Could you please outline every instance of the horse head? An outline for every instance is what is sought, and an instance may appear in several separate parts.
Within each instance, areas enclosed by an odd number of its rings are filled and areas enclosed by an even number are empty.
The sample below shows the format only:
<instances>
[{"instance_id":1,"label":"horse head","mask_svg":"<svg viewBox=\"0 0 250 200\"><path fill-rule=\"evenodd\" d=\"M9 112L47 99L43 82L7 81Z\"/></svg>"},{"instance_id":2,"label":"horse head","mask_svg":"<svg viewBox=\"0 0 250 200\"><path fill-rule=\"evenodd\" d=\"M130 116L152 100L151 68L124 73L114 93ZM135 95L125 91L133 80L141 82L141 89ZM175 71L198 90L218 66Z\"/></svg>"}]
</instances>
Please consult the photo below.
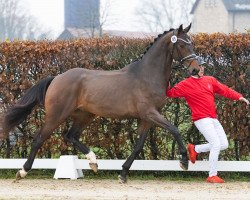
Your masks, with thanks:
<instances>
[{"instance_id":1,"label":"horse head","mask_svg":"<svg viewBox=\"0 0 250 200\"><path fill-rule=\"evenodd\" d=\"M183 66L188 69L189 73L192 74L194 70L195 71L199 71L200 69L200 65L203 64L199 62L199 56L198 56L194 53L192 40L191 39L189 35L187 34L189 31L191 27L191 22L190 25L184 29L182 25L180 25L178 29L174 29L170 38L170 40L173 46L172 55L173 59L179 63L177 64Z\"/></svg>"}]
</instances>

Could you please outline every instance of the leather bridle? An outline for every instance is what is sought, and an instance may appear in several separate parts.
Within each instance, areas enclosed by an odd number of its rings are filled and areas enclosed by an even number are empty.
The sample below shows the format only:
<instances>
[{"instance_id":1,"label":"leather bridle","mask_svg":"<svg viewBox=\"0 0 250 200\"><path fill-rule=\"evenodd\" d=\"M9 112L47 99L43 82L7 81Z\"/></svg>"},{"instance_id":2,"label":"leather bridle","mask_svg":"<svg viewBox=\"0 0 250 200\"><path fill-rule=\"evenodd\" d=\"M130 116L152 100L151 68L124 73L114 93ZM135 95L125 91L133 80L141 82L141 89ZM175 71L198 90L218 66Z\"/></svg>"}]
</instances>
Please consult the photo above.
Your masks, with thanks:
<instances>
[{"instance_id":1,"label":"leather bridle","mask_svg":"<svg viewBox=\"0 0 250 200\"><path fill-rule=\"evenodd\" d=\"M177 65L173 66L173 68L189 68L192 62L195 60L200 64L199 61L200 60L198 55L194 54L194 53L189 55L182 58L181 52L180 52L178 47L177 47L176 43L179 41L183 42L187 44L192 44L192 41L188 39L187 40L180 38L177 37L176 31L177 30L173 31L173 35L171 37L171 42L173 43L172 56L173 57L174 50L176 49L178 57L177 61ZM185 66L183 63L188 60L192 60L191 61L188 66ZM176 64L176 59L175 62Z\"/></svg>"}]
</instances>

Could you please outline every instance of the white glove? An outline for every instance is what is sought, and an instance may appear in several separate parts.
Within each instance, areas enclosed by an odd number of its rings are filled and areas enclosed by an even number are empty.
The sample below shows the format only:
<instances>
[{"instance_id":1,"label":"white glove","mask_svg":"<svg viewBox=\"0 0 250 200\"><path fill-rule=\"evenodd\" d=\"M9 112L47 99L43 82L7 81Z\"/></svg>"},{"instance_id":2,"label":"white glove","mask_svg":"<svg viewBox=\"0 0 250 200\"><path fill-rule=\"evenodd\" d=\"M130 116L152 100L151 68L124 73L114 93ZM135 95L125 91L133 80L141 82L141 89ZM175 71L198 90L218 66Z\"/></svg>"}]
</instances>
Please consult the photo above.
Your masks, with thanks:
<instances>
[{"instance_id":1,"label":"white glove","mask_svg":"<svg viewBox=\"0 0 250 200\"><path fill-rule=\"evenodd\" d=\"M243 97L240 97L239 99L240 101L244 101L247 105L249 105L249 101Z\"/></svg>"}]
</instances>

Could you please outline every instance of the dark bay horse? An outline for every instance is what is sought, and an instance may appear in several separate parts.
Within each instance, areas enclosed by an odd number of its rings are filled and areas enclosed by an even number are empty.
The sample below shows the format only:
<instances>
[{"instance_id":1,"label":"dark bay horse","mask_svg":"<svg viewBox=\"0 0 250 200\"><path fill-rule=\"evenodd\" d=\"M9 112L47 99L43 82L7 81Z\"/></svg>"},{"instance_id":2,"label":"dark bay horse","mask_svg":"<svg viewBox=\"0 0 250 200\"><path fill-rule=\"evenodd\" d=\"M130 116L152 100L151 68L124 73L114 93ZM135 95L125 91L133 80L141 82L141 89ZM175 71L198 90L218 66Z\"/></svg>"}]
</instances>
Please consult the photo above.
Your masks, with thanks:
<instances>
[{"instance_id":1,"label":"dark bay horse","mask_svg":"<svg viewBox=\"0 0 250 200\"><path fill-rule=\"evenodd\" d=\"M16 179L24 178L31 168L36 155L39 149L43 144L51 135L56 128L69 117L73 120L72 128L63 136L66 140L72 142L90 161L90 166L95 172L98 168L95 155L87 146L79 141L79 137L83 130L96 116L100 116L112 118L135 118L139 119L138 134L140 135L133 151L124 164L119 178L120 182L125 183L127 180L127 174L133 162L142 149L149 129L154 125L156 125L169 131L177 142L182 156L180 161L180 165L184 170L188 170L188 162L187 151L182 141L181 136L177 128L173 125L159 113L165 102L166 96L166 91L168 84L173 60L178 61L187 67L190 72L194 70L199 70L199 64L193 50L191 39L187 34L192 24L183 30L182 24L178 29L171 29L158 36L141 58L119 70L109 71L89 70L82 68L74 68L54 77L49 77L41 80L27 91L23 97L12 107L4 114L2 127L0 130L0 137L7 137L11 129L25 120L35 106L40 104L44 105L46 114L44 126L37 133L33 142L30 154L22 169L17 172Z\"/></svg>"}]
</instances>

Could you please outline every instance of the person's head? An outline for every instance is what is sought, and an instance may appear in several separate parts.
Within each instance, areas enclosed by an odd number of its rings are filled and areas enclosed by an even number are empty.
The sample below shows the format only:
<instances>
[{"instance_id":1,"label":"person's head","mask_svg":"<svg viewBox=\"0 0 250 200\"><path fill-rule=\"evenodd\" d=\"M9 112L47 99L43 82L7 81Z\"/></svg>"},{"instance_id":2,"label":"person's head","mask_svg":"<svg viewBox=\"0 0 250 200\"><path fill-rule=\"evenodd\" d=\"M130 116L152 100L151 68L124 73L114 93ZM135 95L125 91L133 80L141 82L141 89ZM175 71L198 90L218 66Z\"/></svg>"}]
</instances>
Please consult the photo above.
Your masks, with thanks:
<instances>
[{"instance_id":1,"label":"person's head","mask_svg":"<svg viewBox=\"0 0 250 200\"><path fill-rule=\"evenodd\" d=\"M198 66L200 67L200 71L198 73L198 77L200 77L204 76L204 71L205 67L202 65Z\"/></svg>"},{"instance_id":2,"label":"person's head","mask_svg":"<svg viewBox=\"0 0 250 200\"><path fill-rule=\"evenodd\" d=\"M206 62L200 57L197 58L199 65L200 70L199 68L199 70L195 69L192 71L191 75L194 76L200 77L204 76L204 72L205 66L204 65Z\"/></svg>"}]
</instances>

